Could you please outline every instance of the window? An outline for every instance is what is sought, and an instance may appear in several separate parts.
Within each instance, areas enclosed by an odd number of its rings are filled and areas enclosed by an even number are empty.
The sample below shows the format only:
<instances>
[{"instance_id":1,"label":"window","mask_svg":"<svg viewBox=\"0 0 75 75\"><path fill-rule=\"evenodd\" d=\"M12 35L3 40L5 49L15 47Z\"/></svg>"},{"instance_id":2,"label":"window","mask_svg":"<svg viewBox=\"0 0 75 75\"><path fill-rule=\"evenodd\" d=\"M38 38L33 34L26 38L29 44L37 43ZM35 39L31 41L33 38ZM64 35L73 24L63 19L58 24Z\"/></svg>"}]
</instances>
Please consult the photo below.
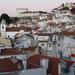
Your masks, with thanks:
<instances>
[{"instance_id":1,"label":"window","mask_svg":"<svg viewBox=\"0 0 75 75\"><path fill-rule=\"evenodd\" d=\"M52 29L50 29L50 32L52 32Z\"/></svg>"},{"instance_id":2,"label":"window","mask_svg":"<svg viewBox=\"0 0 75 75\"><path fill-rule=\"evenodd\" d=\"M58 44L58 47L60 47L60 44Z\"/></svg>"},{"instance_id":3,"label":"window","mask_svg":"<svg viewBox=\"0 0 75 75\"><path fill-rule=\"evenodd\" d=\"M69 73L69 68L67 67L63 68L65 67L62 67L61 70L63 73Z\"/></svg>"},{"instance_id":4,"label":"window","mask_svg":"<svg viewBox=\"0 0 75 75\"><path fill-rule=\"evenodd\" d=\"M73 39L75 39L75 36L73 36Z\"/></svg>"},{"instance_id":5,"label":"window","mask_svg":"<svg viewBox=\"0 0 75 75\"><path fill-rule=\"evenodd\" d=\"M9 38L10 38L9 34L8 37Z\"/></svg>"},{"instance_id":6,"label":"window","mask_svg":"<svg viewBox=\"0 0 75 75\"><path fill-rule=\"evenodd\" d=\"M49 43L49 47L51 47L51 43Z\"/></svg>"},{"instance_id":7,"label":"window","mask_svg":"<svg viewBox=\"0 0 75 75\"><path fill-rule=\"evenodd\" d=\"M50 37L50 41L52 41L52 37Z\"/></svg>"},{"instance_id":8,"label":"window","mask_svg":"<svg viewBox=\"0 0 75 75\"><path fill-rule=\"evenodd\" d=\"M74 67L74 75L75 75L75 65Z\"/></svg>"},{"instance_id":9,"label":"window","mask_svg":"<svg viewBox=\"0 0 75 75\"><path fill-rule=\"evenodd\" d=\"M58 36L58 41L60 41L60 38Z\"/></svg>"},{"instance_id":10,"label":"window","mask_svg":"<svg viewBox=\"0 0 75 75\"><path fill-rule=\"evenodd\" d=\"M2 26L2 29L4 29L4 26Z\"/></svg>"},{"instance_id":11,"label":"window","mask_svg":"<svg viewBox=\"0 0 75 75\"><path fill-rule=\"evenodd\" d=\"M44 46L43 42L41 45Z\"/></svg>"}]
</instances>

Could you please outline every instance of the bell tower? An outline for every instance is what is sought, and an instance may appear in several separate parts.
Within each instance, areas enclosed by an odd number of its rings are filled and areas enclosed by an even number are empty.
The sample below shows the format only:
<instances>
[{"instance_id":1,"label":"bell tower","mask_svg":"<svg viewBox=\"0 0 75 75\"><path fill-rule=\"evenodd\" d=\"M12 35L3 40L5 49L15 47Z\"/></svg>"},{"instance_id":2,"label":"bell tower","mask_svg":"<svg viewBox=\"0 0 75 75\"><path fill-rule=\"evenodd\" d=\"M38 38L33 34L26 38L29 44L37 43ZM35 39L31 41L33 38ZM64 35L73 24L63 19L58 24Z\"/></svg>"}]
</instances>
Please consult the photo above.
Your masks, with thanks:
<instances>
[{"instance_id":1,"label":"bell tower","mask_svg":"<svg viewBox=\"0 0 75 75\"><path fill-rule=\"evenodd\" d=\"M5 38L6 32L6 27L7 25L5 20L3 19L2 19L0 27L1 36Z\"/></svg>"}]
</instances>

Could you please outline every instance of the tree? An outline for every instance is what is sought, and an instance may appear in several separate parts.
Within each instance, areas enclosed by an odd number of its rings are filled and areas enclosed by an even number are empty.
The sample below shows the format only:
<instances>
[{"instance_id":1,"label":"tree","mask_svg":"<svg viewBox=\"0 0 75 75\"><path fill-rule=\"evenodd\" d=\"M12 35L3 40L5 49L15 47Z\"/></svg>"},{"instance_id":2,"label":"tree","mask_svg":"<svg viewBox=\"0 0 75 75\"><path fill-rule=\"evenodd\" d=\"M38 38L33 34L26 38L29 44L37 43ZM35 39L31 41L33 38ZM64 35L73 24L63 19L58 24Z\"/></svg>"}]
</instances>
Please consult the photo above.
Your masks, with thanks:
<instances>
[{"instance_id":1,"label":"tree","mask_svg":"<svg viewBox=\"0 0 75 75\"><path fill-rule=\"evenodd\" d=\"M64 3L62 3L62 7L64 7Z\"/></svg>"},{"instance_id":2,"label":"tree","mask_svg":"<svg viewBox=\"0 0 75 75\"><path fill-rule=\"evenodd\" d=\"M11 18L5 13L4 12L1 16L1 22L3 18L4 20L5 18L5 20L8 26L12 21Z\"/></svg>"},{"instance_id":3,"label":"tree","mask_svg":"<svg viewBox=\"0 0 75 75\"><path fill-rule=\"evenodd\" d=\"M68 7L65 7L61 8L61 10L69 10L69 8Z\"/></svg>"},{"instance_id":4,"label":"tree","mask_svg":"<svg viewBox=\"0 0 75 75\"><path fill-rule=\"evenodd\" d=\"M12 21L12 23L16 23L19 19L18 17L11 17Z\"/></svg>"},{"instance_id":5,"label":"tree","mask_svg":"<svg viewBox=\"0 0 75 75\"><path fill-rule=\"evenodd\" d=\"M70 11L72 15L73 13L75 16L75 7L72 7Z\"/></svg>"},{"instance_id":6,"label":"tree","mask_svg":"<svg viewBox=\"0 0 75 75\"><path fill-rule=\"evenodd\" d=\"M14 20L17 21L18 21L18 17L14 17Z\"/></svg>"}]
</instances>

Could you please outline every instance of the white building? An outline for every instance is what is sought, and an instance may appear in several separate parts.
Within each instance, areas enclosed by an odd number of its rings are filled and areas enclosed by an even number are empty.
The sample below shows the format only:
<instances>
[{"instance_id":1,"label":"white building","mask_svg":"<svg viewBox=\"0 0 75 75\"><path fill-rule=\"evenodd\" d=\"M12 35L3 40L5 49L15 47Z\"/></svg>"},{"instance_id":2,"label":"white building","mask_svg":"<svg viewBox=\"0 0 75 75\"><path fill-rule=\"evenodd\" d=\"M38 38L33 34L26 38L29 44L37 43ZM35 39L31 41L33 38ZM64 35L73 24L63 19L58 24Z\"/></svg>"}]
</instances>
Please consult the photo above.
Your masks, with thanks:
<instances>
[{"instance_id":1,"label":"white building","mask_svg":"<svg viewBox=\"0 0 75 75\"><path fill-rule=\"evenodd\" d=\"M21 26L19 27L15 27L11 26L13 27L8 27L5 21L6 20L2 20L0 27L0 33L2 37L6 38L10 38L14 39L14 36L18 33L22 33L29 34L32 30L32 28L30 27Z\"/></svg>"},{"instance_id":2,"label":"white building","mask_svg":"<svg viewBox=\"0 0 75 75\"><path fill-rule=\"evenodd\" d=\"M22 54L22 52L19 51L17 51L17 49L14 48L11 48L11 50L10 49L6 49L6 51L5 50L0 53L1 56L0 56L0 73L1 75L32 75L37 73L37 75L47 75L47 73L46 73L47 69L43 67L41 67L40 65L34 63L34 61L32 63L28 60L27 54ZM34 65L31 67L30 65ZM7 50L9 50L7 51ZM10 63L10 64L9 64ZM33 67L34 66L34 67Z\"/></svg>"},{"instance_id":3,"label":"white building","mask_svg":"<svg viewBox=\"0 0 75 75\"><path fill-rule=\"evenodd\" d=\"M75 50L75 41L74 36L75 38L74 33L75 32L61 32L57 34L56 33L56 37L57 37L55 45L56 45L55 50L59 52L56 52L59 54L56 54L60 57L64 56L62 57L68 57L69 58L73 52L74 53L75 53L74 48Z\"/></svg>"},{"instance_id":4,"label":"white building","mask_svg":"<svg viewBox=\"0 0 75 75\"><path fill-rule=\"evenodd\" d=\"M14 42L14 46L18 48L24 48L33 47L34 45L34 39L32 35L26 34L21 34L23 35L20 34L16 36L15 37Z\"/></svg>"},{"instance_id":5,"label":"white building","mask_svg":"<svg viewBox=\"0 0 75 75\"><path fill-rule=\"evenodd\" d=\"M61 22L69 22L73 24L75 23L75 15L71 14L70 8L71 9L73 7L75 7L74 3L66 3L62 5L57 8L56 8L52 10L53 18L54 19L56 19Z\"/></svg>"},{"instance_id":6,"label":"white building","mask_svg":"<svg viewBox=\"0 0 75 75\"><path fill-rule=\"evenodd\" d=\"M0 33L2 37L6 37L6 29L7 25L4 19L2 19L2 21L0 25Z\"/></svg>"},{"instance_id":7,"label":"white building","mask_svg":"<svg viewBox=\"0 0 75 75\"><path fill-rule=\"evenodd\" d=\"M33 36L38 35L35 37L37 41L37 45L41 47L42 48L42 52L43 52L47 55L51 55L59 57L63 58L61 57L63 56L64 57L68 57L73 53L75 53L74 51L75 47L75 41L74 36L75 38L74 34L75 34L74 32L61 32L51 33L47 33L41 32L43 33L37 33Z\"/></svg>"},{"instance_id":8,"label":"white building","mask_svg":"<svg viewBox=\"0 0 75 75\"><path fill-rule=\"evenodd\" d=\"M41 20L39 23L38 21L38 25L40 29L38 30L42 31L46 31L47 24L45 20L41 19Z\"/></svg>"},{"instance_id":9,"label":"white building","mask_svg":"<svg viewBox=\"0 0 75 75\"><path fill-rule=\"evenodd\" d=\"M55 45L52 44L55 42L56 42L54 38L58 38L54 36L57 36L50 33L35 33L37 34L33 34L35 35L33 36L38 35L34 38L38 38L36 39L37 41L37 45L42 48L41 49L42 54L48 55L51 56L56 56L58 54L56 52L58 51L55 51Z\"/></svg>"}]
</instances>

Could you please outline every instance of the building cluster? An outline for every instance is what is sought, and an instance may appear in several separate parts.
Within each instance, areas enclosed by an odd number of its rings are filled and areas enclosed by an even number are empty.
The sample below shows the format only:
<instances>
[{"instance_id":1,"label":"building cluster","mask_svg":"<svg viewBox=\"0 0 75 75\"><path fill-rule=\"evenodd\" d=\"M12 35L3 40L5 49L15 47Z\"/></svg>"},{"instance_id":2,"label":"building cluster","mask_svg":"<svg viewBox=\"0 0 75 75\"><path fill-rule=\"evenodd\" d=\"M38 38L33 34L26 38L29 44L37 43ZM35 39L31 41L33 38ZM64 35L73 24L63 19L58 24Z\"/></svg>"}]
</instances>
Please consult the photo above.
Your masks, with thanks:
<instances>
[{"instance_id":1,"label":"building cluster","mask_svg":"<svg viewBox=\"0 0 75 75\"><path fill-rule=\"evenodd\" d=\"M72 12L75 12L75 3L65 3L67 4L62 4L62 5L54 9L50 12L38 11L30 11L26 8L17 8L17 14L18 20L15 24L11 23L12 24L7 25L5 20L3 19L0 25L0 74L3 75L10 75L8 74L15 75L37 75L35 74L40 75L75 75L75 13Z\"/></svg>"}]
</instances>

